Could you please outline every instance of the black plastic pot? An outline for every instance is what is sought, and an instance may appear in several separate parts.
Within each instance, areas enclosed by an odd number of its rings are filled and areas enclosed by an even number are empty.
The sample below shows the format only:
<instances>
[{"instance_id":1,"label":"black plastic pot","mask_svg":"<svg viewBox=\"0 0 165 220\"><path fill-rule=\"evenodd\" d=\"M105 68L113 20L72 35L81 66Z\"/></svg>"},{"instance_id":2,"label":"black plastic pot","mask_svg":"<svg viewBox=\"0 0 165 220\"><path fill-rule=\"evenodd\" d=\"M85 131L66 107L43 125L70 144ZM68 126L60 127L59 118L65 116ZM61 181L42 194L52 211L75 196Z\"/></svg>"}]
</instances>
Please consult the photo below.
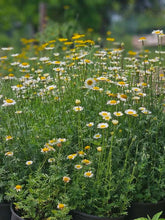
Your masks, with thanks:
<instances>
[{"instance_id":1,"label":"black plastic pot","mask_svg":"<svg viewBox=\"0 0 165 220\"><path fill-rule=\"evenodd\" d=\"M83 213L78 211L71 211L71 213L70 213L72 216L72 220L124 220L125 218L124 216L116 218L100 217L95 216L86 214L87 213Z\"/></svg>"},{"instance_id":2,"label":"black plastic pot","mask_svg":"<svg viewBox=\"0 0 165 220\"><path fill-rule=\"evenodd\" d=\"M0 220L10 220L11 218L10 204L4 204L6 203L2 204L4 203L0 204Z\"/></svg>"},{"instance_id":3,"label":"black plastic pot","mask_svg":"<svg viewBox=\"0 0 165 220\"><path fill-rule=\"evenodd\" d=\"M26 220L17 215L15 211L13 206L12 205L10 206L11 212L11 220Z\"/></svg>"},{"instance_id":4,"label":"black plastic pot","mask_svg":"<svg viewBox=\"0 0 165 220\"><path fill-rule=\"evenodd\" d=\"M128 210L128 218L126 219L131 220L142 217L145 217L146 218L148 214L151 218L155 215L155 214L161 211L163 211L162 216L161 214L161 218L165 218L165 200L164 200L162 201L161 201L155 204L151 203L133 203L129 209Z\"/></svg>"}]
</instances>

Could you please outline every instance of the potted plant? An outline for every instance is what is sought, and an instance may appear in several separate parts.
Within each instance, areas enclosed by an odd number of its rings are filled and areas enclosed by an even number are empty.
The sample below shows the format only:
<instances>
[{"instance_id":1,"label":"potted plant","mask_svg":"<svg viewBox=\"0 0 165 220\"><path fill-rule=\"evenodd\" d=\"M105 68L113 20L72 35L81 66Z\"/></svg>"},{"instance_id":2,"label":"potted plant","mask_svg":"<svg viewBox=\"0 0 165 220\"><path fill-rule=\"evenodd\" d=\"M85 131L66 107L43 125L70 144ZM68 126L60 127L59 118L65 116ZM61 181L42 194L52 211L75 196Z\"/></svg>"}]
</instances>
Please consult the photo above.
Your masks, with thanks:
<instances>
[{"instance_id":1,"label":"potted plant","mask_svg":"<svg viewBox=\"0 0 165 220\"><path fill-rule=\"evenodd\" d=\"M128 212L128 219L131 219L150 216L151 218L158 212L162 211L161 217L165 217L165 166L164 155L165 151L164 146L164 138L162 134L164 125L165 118L162 114L162 108L155 110L160 113L160 117L148 117L145 121L146 131L145 135L141 136L141 145L139 145L138 150L136 155L137 165L135 171L135 189L133 197L133 202Z\"/></svg>"},{"instance_id":2,"label":"potted plant","mask_svg":"<svg viewBox=\"0 0 165 220\"><path fill-rule=\"evenodd\" d=\"M50 173L42 173L41 171L37 171L33 174L30 175L22 185L18 185L18 184L14 186L12 182L11 190L7 193L7 197L12 201L11 210L12 213L11 220L22 220L26 219L33 220L45 220L43 219L56 220L64 219L68 220L72 218L69 214L70 209L68 206L69 199L65 191L65 187L62 185L63 181L62 179L64 171L62 169L58 168L53 164L50 169ZM19 179L19 184L21 181Z\"/></svg>"},{"instance_id":3,"label":"potted plant","mask_svg":"<svg viewBox=\"0 0 165 220\"><path fill-rule=\"evenodd\" d=\"M71 181L67 189L69 195L70 201L71 206L75 208L72 211L73 220L91 220L96 219L100 220L119 219L124 219L127 215L127 210L132 200L132 193L134 189L134 183L133 185L134 175L134 167L132 170L128 163L128 157L130 149L130 146L125 146L124 149L119 148L123 145L117 145L115 136L118 135L118 132L114 132L111 137L108 137L108 142L104 145L98 146L100 143L100 141L95 141L93 147L93 153L91 149L86 152L79 152L74 159L70 160L70 162L74 168L70 175Z\"/></svg>"},{"instance_id":4,"label":"potted plant","mask_svg":"<svg viewBox=\"0 0 165 220\"><path fill-rule=\"evenodd\" d=\"M6 166L6 162L4 156L2 153L0 154L1 158L4 158L0 163L1 163L0 166L1 164L0 173L1 180L0 187L0 219L5 220L10 220L11 216L10 205L10 201L8 201L5 195L6 191L7 192L9 188L9 177L10 172L8 168L10 167Z\"/></svg>"}]
</instances>

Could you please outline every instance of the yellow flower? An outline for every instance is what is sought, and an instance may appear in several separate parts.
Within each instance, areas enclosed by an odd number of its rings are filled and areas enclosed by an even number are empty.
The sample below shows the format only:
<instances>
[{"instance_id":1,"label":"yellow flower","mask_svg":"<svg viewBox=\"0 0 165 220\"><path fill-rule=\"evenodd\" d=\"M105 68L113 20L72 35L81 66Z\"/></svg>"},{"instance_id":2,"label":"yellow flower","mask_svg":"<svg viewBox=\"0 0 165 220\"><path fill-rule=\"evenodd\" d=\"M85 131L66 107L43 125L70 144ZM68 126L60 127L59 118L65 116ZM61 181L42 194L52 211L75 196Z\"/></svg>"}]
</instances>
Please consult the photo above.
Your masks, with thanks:
<instances>
[{"instance_id":1,"label":"yellow flower","mask_svg":"<svg viewBox=\"0 0 165 220\"><path fill-rule=\"evenodd\" d=\"M82 167L83 166L78 164L74 166L76 169L81 169Z\"/></svg>"},{"instance_id":2,"label":"yellow flower","mask_svg":"<svg viewBox=\"0 0 165 220\"><path fill-rule=\"evenodd\" d=\"M83 34L79 35L81 34L73 34L75 35L71 38L74 40L76 40L80 38L85 37L85 35Z\"/></svg>"},{"instance_id":3,"label":"yellow flower","mask_svg":"<svg viewBox=\"0 0 165 220\"><path fill-rule=\"evenodd\" d=\"M13 137L9 135L10 136L7 136L5 137L6 141L13 139Z\"/></svg>"},{"instance_id":4,"label":"yellow flower","mask_svg":"<svg viewBox=\"0 0 165 220\"><path fill-rule=\"evenodd\" d=\"M125 110L125 113L129 115L134 115L138 113L136 111L132 109L127 109L129 110Z\"/></svg>"},{"instance_id":5,"label":"yellow flower","mask_svg":"<svg viewBox=\"0 0 165 220\"><path fill-rule=\"evenodd\" d=\"M45 146L50 147L50 144L52 146L57 144L58 142L58 140L54 138L55 139L49 140L49 143L45 144Z\"/></svg>"},{"instance_id":6,"label":"yellow flower","mask_svg":"<svg viewBox=\"0 0 165 220\"><path fill-rule=\"evenodd\" d=\"M77 100L76 98L75 103L79 105L81 102L78 98Z\"/></svg>"},{"instance_id":7,"label":"yellow flower","mask_svg":"<svg viewBox=\"0 0 165 220\"><path fill-rule=\"evenodd\" d=\"M67 10L71 7L68 5L64 5L64 9Z\"/></svg>"},{"instance_id":8,"label":"yellow flower","mask_svg":"<svg viewBox=\"0 0 165 220\"><path fill-rule=\"evenodd\" d=\"M68 40L67 38L60 38L58 39L60 42L64 42Z\"/></svg>"},{"instance_id":9,"label":"yellow flower","mask_svg":"<svg viewBox=\"0 0 165 220\"><path fill-rule=\"evenodd\" d=\"M94 139L98 139L101 138L101 134L98 133L93 136Z\"/></svg>"},{"instance_id":10,"label":"yellow flower","mask_svg":"<svg viewBox=\"0 0 165 220\"><path fill-rule=\"evenodd\" d=\"M93 175L92 171L88 171L84 173L84 176L88 178L94 177L93 176Z\"/></svg>"},{"instance_id":11,"label":"yellow flower","mask_svg":"<svg viewBox=\"0 0 165 220\"><path fill-rule=\"evenodd\" d=\"M14 74L10 73L12 74L7 75L10 77L14 77Z\"/></svg>"},{"instance_id":12,"label":"yellow flower","mask_svg":"<svg viewBox=\"0 0 165 220\"><path fill-rule=\"evenodd\" d=\"M108 128L110 126L106 123L99 123L97 126L97 128L104 129L104 128Z\"/></svg>"},{"instance_id":13,"label":"yellow flower","mask_svg":"<svg viewBox=\"0 0 165 220\"><path fill-rule=\"evenodd\" d=\"M112 120L113 125L116 125L120 122L118 120Z\"/></svg>"},{"instance_id":14,"label":"yellow flower","mask_svg":"<svg viewBox=\"0 0 165 220\"><path fill-rule=\"evenodd\" d=\"M95 30L92 28L88 28L87 31L89 32L93 32Z\"/></svg>"},{"instance_id":15,"label":"yellow flower","mask_svg":"<svg viewBox=\"0 0 165 220\"><path fill-rule=\"evenodd\" d=\"M64 176L63 179L64 182L66 183L70 182L71 178L70 180L70 177Z\"/></svg>"},{"instance_id":16,"label":"yellow flower","mask_svg":"<svg viewBox=\"0 0 165 220\"><path fill-rule=\"evenodd\" d=\"M106 94L111 97L117 97L117 94L114 94L108 91L107 90Z\"/></svg>"},{"instance_id":17,"label":"yellow flower","mask_svg":"<svg viewBox=\"0 0 165 220\"><path fill-rule=\"evenodd\" d=\"M140 37L138 41L145 41L146 39L146 37Z\"/></svg>"},{"instance_id":18,"label":"yellow flower","mask_svg":"<svg viewBox=\"0 0 165 220\"><path fill-rule=\"evenodd\" d=\"M111 41L111 42L115 41L115 38L106 38L107 41Z\"/></svg>"},{"instance_id":19,"label":"yellow flower","mask_svg":"<svg viewBox=\"0 0 165 220\"><path fill-rule=\"evenodd\" d=\"M144 110L147 108L143 107L139 107L139 110L143 111Z\"/></svg>"},{"instance_id":20,"label":"yellow flower","mask_svg":"<svg viewBox=\"0 0 165 220\"><path fill-rule=\"evenodd\" d=\"M21 185L17 185L16 184L15 189L17 192L21 191L22 187Z\"/></svg>"},{"instance_id":21,"label":"yellow flower","mask_svg":"<svg viewBox=\"0 0 165 220\"><path fill-rule=\"evenodd\" d=\"M106 33L107 35L111 35L111 31L107 31Z\"/></svg>"},{"instance_id":22,"label":"yellow flower","mask_svg":"<svg viewBox=\"0 0 165 220\"><path fill-rule=\"evenodd\" d=\"M13 152L9 152L11 151L7 152L6 151L5 156L13 156Z\"/></svg>"},{"instance_id":23,"label":"yellow flower","mask_svg":"<svg viewBox=\"0 0 165 220\"><path fill-rule=\"evenodd\" d=\"M111 118L111 116L103 116L103 119L107 121L109 121Z\"/></svg>"},{"instance_id":24,"label":"yellow flower","mask_svg":"<svg viewBox=\"0 0 165 220\"><path fill-rule=\"evenodd\" d=\"M47 147L45 147L41 149L42 154L43 153L46 153L51 150Z\"/></svg>"},{"instance_id":25,"label":"yellow flower","mask_svg":"<svg viewBox=\"0 0 165 220\"><path fill-rule=\"evenodd\" d=\"M123 116L123 113L119 111L118 112L114 112L113 114L118 117Z\"/></svg>"},{"instance_id":26,"label":"yellow flower","mask_svg":"<svg viewBox=\"0 0 165 220\"><path fill-rule=\"evenodd\" d=\"M76 154L70 154L72 155L68 155L67 158L67 159L72 160L78 155Z\"/></svg>"},{"instance_id":27,"label":"yellow flower","mask_svg":"<svg viewBox=\"0 0 165 220\"><path fill-rule=\"evenodd\" d=\"M86 153L82 151L80 151L78 152L79 156L83 156L87 154Z\"/></svg>"},{"instance_id":28,"label":"yellow flower","mask_svg":"<svg viewBox=\"0 0 165 220\"><path fill-rule=\"evenodd\" d=\"M21 63L19 66L22 68L29 68L30 67L29 63L23 62L25 63Z\"/></svg>"},{"instance_id":29,"label":"yellow flower","mask_svg":"<svg viewBox=\"0 0 165 220\"><path fill-rule=\"evenodd\" d=\"M127 85L124 81L120 81L116 83L118 84L116 85L123 86L127 86Z\"/></svg>"},{"instance_id":30,"label":"yellow flower","mask_svg":"<svg viewBox=\"0 0 165 220\"><path fill-rule=\"evenodd\" d=\"M65 206L65 204L59 203L57 206L58 209L63 209Z\"/></svg>"},{"instance_id":31,"label":"yellow flower","mask_svg":"<svg viewBox=\"0 0 165 220\"><path fill-rule=\"evenodd\" d=\"M66 138L58 138L58 140L61 144L61 142L66 142Z\"/></svg>"},{"instance_id":32,"label":"yellow flower","mask_svg":"<svg viewBox=\"0 0 165 220\"><path fill-rule=\"evenodd\" d=\"M154 30L153 29L152 34L154 34L158 35L163 34L163 30Z\"/></svg>"},{"instance_id":33,"label":"yellow flower","mask_svg":"<svg viewBox=\"0 0 165 220\"><path fill-rule=\"evenodd\" d=\"M4 57L0 57L0 60L6 60L7 58L7 56L2 56Z\"/></svg>"},{"instance_id":34,"label":"yellow flower","mask_svg":"<svg viewBox=\"0 0 165 220\"><path fill-rule=\"evenodd\" d=\"M15 105L16 103L16 101L12 99L7 99L3 101L5 103L1 106L6 106Z\"/></svg>"},{"instance_id":35,"label":"yellow flower","mask_svg":"<svg viewBox=\"0 0 165 220\"><path fill-rule=\"evenodd\" d=\"M102 151L102 147L98 146L100 147L97 147L97 151L100 152Z\"/></svg>"},{"instance_id":36,"label":"yellow flower","mask_svg":"<svg viewBox=\"0 0 165 220\"><path fill-rule=\"evenodd\" d=\"M111 116L111 113L106 111L101 111L103 112L99 112L99 116L100 115L104 117L107 116Z\"/></svg>"},{"instance_id":37,"label":"yellow flower","mask_svg":"<svg viewBox=\"0 0 165 220\"><path fill-rule=\"evenodd\" d=\"M91 164L92 162L86 159L82 160L81 162L87 165Z\"/></svg>"},{"instance_id":38,"label":"yellow flower","mask_svg":"<svg viewBox=\"0 0 165 220\"><path fill-rule=\"evenodd\" d=\"M69 45L73 44L73 42L64 42L64 45Z\"/></svg>"},{"instance_id":39,"label":"yellow flower","mask_svg":"<svg viewBox=\"0 0 165 220\"><path fill-rule=\"evenodd\" d=\"M79 106L75 106L77 107L73 107L73 110L77 112L80 111L84 110L83 109L83 107Z\"/></svg>"},{"instance_id":40,"label":"yellow flower","mask_svg":"<svg viewBox=\"0 0 165 220\"><path fill-rule=\"evenodd\" d=\"M28 166L33 164L33 161L28 161L27 160L26 165L28 165Z\"/></svg>"},{"instance_id":41,"label":"yellow flower","mask_svg":"<svg viewBox=\"0 0 165 220\"><path fill-rule=\"evenodd\" d=\"M146 109L142 110L142 113L145 114L151 114L151 111L150 111Z\"/></svg>"},{"instance_id":42,"label":"yellow flower","mask_svg":"<svg viewBox=\"0 0 165 220\"><path fill-rule=\"evenodd\" d=\"M85 125L88 127L92 127L94 124L93 122L91 122Z\"/></svg>"},{"instance_id":43,"label":"yellow flower","mask_svg":"<svg viewBox=\"0 0 165 220\"><path fill-rule=\"evenodd\" d=\"M50 158L49 157L48 162L51 163L55 162L55 158Z\"/></svg>"},{"instance_id":44,"label":"yellow flower","mask_svg":"<svg viewBox=\"0 0 165 220\"><path fill-rule=\"evenodd\" d=\"M99 87L95 86L92 88L92 90L101 91L103 90Z\"/></svg>"},{"instance_id":45,"label":"yellow flower","mask_svg":"<svg viewBox=\"0 0 165 220\"><path fill-rule=\"evenodd\" d=\"M109 105L115 105L119 103L121 101L112 100L110 100L106 103Z\"/></svg>"},{"instance_id":46,"label":"yellow flower","mask_svg":"<svg viewBox=\"0 0 165 220\"><path fill-rule=\"evenodd\" d=\"M89 150L90 148L90 146L85 146L85 150Z\"/></svg>"},{"instance_id":47,"label":"yellow flower","mask_svg":"<svg viewBox=\"0 0 165 220\"><path fill-rule=\"evenodd\" d=\"M128 54L132 56L136 56L137 54L137 52L132 51L128 51Z\"/></svg>"}]
</instances>

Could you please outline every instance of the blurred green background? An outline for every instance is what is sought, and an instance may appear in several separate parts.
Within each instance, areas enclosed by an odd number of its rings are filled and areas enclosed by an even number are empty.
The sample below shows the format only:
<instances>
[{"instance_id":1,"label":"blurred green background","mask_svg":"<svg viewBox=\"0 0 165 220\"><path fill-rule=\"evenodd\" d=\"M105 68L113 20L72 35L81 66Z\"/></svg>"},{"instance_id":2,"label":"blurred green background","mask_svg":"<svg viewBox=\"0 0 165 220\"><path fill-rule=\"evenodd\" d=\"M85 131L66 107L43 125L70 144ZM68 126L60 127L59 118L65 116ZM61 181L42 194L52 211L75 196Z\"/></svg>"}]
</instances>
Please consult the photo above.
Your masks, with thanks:
<instances>
[{"instance_id":1,"label":"blurred green background","mask_svg":"<svg viewBox=\"0 0 165 220\"><path fill-rule=\"evenodd\" d=\"M120 41L123 41L131 47L131 39L133 35L150 33L155 29L163 29L165 26L165 0L47 0L43 1L37 0L0 0L0 46L8 46L12 45L19 46L20 42L20 38L32 38L36 36L45 40L51 40L48 38L63 37L70 37L72 34L77 32L82 33L86 32L90 35L94 35L96 39L100 36L104 38L106 35L107 31L111 31L113 37ZM43 34L38 34L42 32Z\"/></svg>"}]
</instances>

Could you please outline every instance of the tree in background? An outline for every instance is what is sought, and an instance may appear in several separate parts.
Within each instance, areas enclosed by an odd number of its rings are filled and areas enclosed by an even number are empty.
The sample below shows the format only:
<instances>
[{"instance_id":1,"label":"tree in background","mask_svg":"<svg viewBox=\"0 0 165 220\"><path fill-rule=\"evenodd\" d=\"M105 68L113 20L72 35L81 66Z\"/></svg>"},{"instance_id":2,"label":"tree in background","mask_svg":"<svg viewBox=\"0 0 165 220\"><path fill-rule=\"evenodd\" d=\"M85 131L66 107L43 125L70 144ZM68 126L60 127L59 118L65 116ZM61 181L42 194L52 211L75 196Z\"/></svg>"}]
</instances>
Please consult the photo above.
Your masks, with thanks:
<instances>
[{"instance_id":1,"label":"tree in background","mask_svg":"<svg viewBox=\"0 0 165 220\"><path fill-rule=\"evenodd\" d=\"M117 0L77 0L40 0L1 0L0 3L0 42L4 40L7 44L8 40L6 35L14 38L20 35L28 37L32 37L39 29L39 6L41 2L45 3L47 18L49 20L57 22L60 24L66 23L72 21L77 22L77 27L81 27L85 31L88 27L93 28L97 32L104 34L108 28L106 27L111 27L111 15L114 11L118 13L124 17L132 16L133 13L139 12L143 12L146 10L151 10L155 12L160 11L160 5L161 0Z\"/></svg>"}]
</instances>

